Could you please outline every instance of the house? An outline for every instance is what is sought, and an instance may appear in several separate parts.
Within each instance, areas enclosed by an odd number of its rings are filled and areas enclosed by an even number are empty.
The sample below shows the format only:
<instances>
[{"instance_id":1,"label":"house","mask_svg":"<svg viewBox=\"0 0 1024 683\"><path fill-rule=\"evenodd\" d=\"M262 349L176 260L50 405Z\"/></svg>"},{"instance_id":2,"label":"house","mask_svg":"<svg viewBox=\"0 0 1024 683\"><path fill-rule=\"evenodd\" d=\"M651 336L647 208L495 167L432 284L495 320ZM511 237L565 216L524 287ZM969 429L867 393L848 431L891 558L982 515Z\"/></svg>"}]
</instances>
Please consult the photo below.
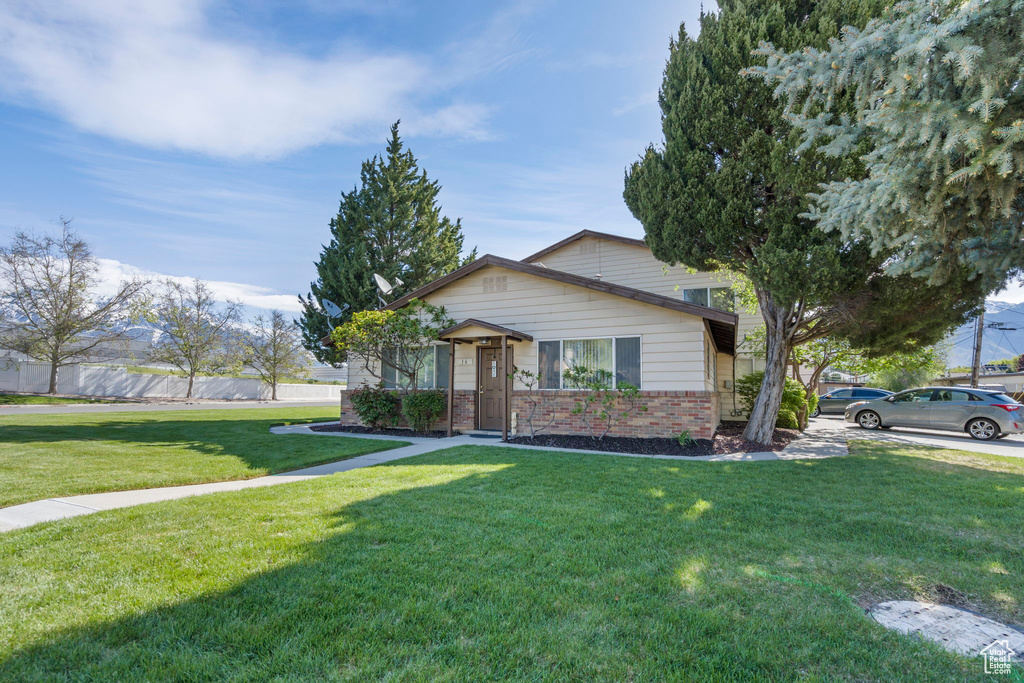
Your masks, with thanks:
<instances>
[{"instance_id":1,"label":"house","mask_svg":"<svg viewBox=\"0 0 1024 683\"><path fill-rule=\"evenodd\" d=\"M642 240L584 230L519 261L488 254L388 305L394 310L417 298L445 308L457 324L440 334L420 387L452 388L446 427L463 430L508 430L528 405L526 387L505 379L514 366L542 373L542 383L536 394L556 416L549 433L579 433L582 429L579 417L571 413L579 394L565 385L563 371L578 362L610 371L618 382L629 382L639 387L648 411L633 415L610 433L617 436L669 437L688 429L694 438L710 438L723 417L738 417L733 379L760 368L755 360L736 352L745 332L762 323L760 316L738 311L731 285L711 273L694 273L659 262ZM357 361L348 365L348 390L377 382ZM342 423L359 424L345 393L342 402Z\"/></svg>"}]
</instances>

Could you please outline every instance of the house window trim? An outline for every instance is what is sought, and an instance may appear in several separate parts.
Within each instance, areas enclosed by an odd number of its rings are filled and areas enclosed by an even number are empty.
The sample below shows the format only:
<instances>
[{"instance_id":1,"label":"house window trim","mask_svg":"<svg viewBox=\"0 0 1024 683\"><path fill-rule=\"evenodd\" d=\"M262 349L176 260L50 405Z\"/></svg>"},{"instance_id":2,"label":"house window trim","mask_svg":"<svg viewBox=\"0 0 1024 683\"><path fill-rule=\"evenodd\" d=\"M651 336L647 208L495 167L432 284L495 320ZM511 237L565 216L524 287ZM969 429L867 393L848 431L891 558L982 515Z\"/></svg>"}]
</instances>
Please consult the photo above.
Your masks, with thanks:
<instances>
[{"instance_id":1,"label":"house window trim","mask_svg":"<svg viewBox=\"0 0 1024 683\"><path fill-rule=\"evenodd\" d=\"M608 339L612 339L612 389L617 389L618 385L616 359L617 355L617 339L640 339L640 353L639 366L641 382L643 386L644 364L644 342L642 334L625 334L627 335L606 336L602 335L594 336L577 336L562 338L537 339L537 370L540 371L540 342L559 342L559 354L558 361L560 366L563 362L564 356L564 342ZM559 388L538 388L538 391L584 391L565 386L564 375L564 369L560 369L559 376Z\"/></svg>"}]
</instances>

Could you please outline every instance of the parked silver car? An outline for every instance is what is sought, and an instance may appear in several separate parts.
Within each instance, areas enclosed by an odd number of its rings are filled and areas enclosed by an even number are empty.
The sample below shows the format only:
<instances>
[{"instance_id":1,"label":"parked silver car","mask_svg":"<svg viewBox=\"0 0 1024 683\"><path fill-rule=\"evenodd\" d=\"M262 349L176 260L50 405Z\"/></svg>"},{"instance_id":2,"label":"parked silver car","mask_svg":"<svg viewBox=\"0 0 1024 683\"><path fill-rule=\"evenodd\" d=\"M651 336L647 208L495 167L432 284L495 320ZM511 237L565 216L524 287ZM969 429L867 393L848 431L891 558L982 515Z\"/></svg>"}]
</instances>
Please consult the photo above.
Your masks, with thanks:
<instances>
[{"instance_id":1,"label":"parked silver car","mask_svg":"<svg viewBox=\"0 0 1024 683\"><path fill-rule=\"evenodd\" d=\"M959 431L965 431L975 439L987 440L1024 432L1024 407L1005 393L962 387L931 387L909 390L881 399L851 403L845 410L845 421L856 423L864 429L886 429L897 426Z\"/></svg>"}]
</instances>

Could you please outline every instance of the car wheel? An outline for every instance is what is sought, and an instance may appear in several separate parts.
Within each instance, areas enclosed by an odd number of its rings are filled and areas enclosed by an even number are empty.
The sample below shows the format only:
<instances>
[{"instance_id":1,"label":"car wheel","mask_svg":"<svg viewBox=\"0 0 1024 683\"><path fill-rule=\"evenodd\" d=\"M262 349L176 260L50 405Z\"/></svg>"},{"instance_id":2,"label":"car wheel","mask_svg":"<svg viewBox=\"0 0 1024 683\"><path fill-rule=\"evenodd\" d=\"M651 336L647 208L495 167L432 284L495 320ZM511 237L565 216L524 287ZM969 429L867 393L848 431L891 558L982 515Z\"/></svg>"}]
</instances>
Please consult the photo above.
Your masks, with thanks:
<instances>
[{"instance_id":1,"label":"car wheel","mask_svg":"<svg viewBox=\"0 0 1024 683\"><path fill-rule=\"evenodd\" d=\"M999 433L999 429L997 425L990 420L981 418L971 421L968 425L967 430L971 437L978 440L991 440L996 438Z\"/></svg>"},{"instance_id":2,"label":"car wheel","mask_svg":"<svg viewBox=\"0 0 1024 683\"><path fill-rule=\"evenodd\" d=\"M880 428L881 424L880 417L876 412L870 410L866 410L858 414L857 421L860 427L869 430L874 430Z\"/></svg>"},{"instance_id":3,"label":"car wheel","mask_svg":"<svg viewBox=\"0 0 1024 683\"><path fill-rule=\"evenodd\" d=\"M812 413L811 412L811 417L818 417L821 415L821 411L819 406L815 406L815 407Z\"/></svg>"}]
</instances>

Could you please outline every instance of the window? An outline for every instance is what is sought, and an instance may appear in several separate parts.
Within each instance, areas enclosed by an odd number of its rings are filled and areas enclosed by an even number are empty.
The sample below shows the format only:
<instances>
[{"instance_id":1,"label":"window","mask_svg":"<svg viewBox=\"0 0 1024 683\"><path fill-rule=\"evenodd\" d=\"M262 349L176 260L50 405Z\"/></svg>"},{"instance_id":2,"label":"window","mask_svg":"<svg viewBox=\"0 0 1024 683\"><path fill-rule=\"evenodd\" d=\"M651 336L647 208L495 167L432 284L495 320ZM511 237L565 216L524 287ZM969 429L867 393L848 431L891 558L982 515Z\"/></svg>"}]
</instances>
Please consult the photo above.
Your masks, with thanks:
<instances>
[{"instance_id":1,"label":"window","mask_svg":"<svg viewBox=\"0 0 1024 683\"><path fill-rule=\"evenodd\" d=\"M966 402L970 400L971 396L967 392L954 390L937 390L932 400L938 402Z\"/></svg>"},{"instance_id":2,"label":"window","mask_svg":"<svg viewBox=\"0 0 1024 683\"><path fill-rule=\"evenodd\" d=\"M595 370L605 370L613 375L613 384L628 383L640 387L641 377L641 341L639 337L623 337L619 338L575 339L538 342L538 370L541 374L540 389L559 389L564 387L563 371L571 367L582 366Z\"/></svg>"},{"instance_id":3,"label":"window","mask_svg":"<svg viewBox=\"0 0 1024 683\"><path fill-rule=\"evenodd\" d=\"M928 389L923 390L909 391L896 395L894 402L901 403L917 403L930 401L934 390Z\"/></svg>"},{"instance_id":4,"label":"window","mask_svg":"<svg viewBox=\"0 0 1024 683\"><path fill-rule=\"evenodd\" d=\"M846 399L853 398L854 394L853 390L849 389L842 389L844 390L833 391L829 396L829 398L836 399Z\"/></svg>"},{"instance_id":5,"label":"window","mask_svg":"<svg viewBox=\"0 0 1024 683\"><path fill-rule=\"evenodd\" d=\"M706 336L704 341L705 361L705 377L717 386L717 358L714 346L710 340Z\"/></svg>"},{"instance_id":6,"label":"window","mask_svg":"<svg viewBox=\"0 0 1024 683\"><path fill-rule=\"evenodd\" d=\"M490 277L484 277L482 280L482 286L483 293L491 293L507 291L507 276L494 276Z\"/></svg>"},{"instance_id":7,"label":"window","mask_svg":"<svg viewBox=\"0 0 1024 683\"><path fill-rule=\"evenodd\" d=\"M418 389L443 389L448 387L450 362L448 345L432 345L418 350L423 359L417 378L416 384ZM399 377L395 367L385 357L382 374L386 388L397 388L400 381L404 388L406 377Z\"/></svg>"},{"instance_id":8,"label":"window","mask_svg":"<svg viewBox=\"0 0 1024 683\"><path fill-rule=\"evenodd\" d=\"M689 303L731 312L735 311L735 298L731 287L702 287L704 288L683 289L683 300Z\"/></svg>"}]
</instances>

